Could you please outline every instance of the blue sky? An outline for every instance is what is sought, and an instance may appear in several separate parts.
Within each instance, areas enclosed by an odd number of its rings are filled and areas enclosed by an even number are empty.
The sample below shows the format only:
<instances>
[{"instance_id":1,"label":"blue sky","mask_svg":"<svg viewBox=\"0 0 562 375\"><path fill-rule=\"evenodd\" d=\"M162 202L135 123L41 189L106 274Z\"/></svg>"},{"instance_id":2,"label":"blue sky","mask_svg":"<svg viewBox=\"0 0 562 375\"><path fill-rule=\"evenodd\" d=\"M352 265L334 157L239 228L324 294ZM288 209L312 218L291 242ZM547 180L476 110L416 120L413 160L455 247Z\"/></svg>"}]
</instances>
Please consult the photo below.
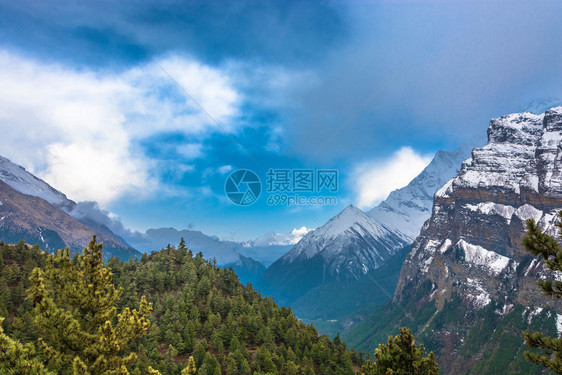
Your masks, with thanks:
<instances>
[{"instance_id":1,"label":"blue sky","mask_svg":"<svg viewBox=\"0 0 562 375\"><path fill-rule=\"evenodd\" d=\"M138 230L167 226L198 229L225 238L242 241L269 231L287 232L297 226L317 227L352 202L367 210L421 170L438 149L453 150L468 139L483 139L490 118L522 110L535 99L562 96L562 4L558 1L229 1L52 1L0 1L0 154L27 168L78 202L94 200L129 227ZM242 168L254 170L265 184L268 169L338 169L340 180L337 205L311 205L295 207L271 207L264 194L254 205L242 207L232 204L224 195L224 182L230 171ZM207 113L186 96L173 80L191 95Z\"/></svg>"}]
</instances>

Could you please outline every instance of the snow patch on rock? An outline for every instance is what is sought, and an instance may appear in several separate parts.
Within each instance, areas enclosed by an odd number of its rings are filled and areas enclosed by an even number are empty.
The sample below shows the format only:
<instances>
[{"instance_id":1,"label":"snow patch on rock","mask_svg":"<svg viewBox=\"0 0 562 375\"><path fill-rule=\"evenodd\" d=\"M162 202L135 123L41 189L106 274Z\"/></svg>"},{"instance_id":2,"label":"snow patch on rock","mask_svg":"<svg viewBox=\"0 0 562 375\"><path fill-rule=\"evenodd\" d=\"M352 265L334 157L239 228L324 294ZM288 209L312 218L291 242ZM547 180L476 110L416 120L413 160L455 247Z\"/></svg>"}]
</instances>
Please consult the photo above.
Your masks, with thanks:
<instances>
[{"instance_id":1,"label":"snow patch on rock","mask_svg":"<svg viewBox=\"0 0 562 375\"><path fill-rule=\"evenodd\" d=\"M454 178L450 180L438 190L435 194L436 197L440 197L443 198L447 197L451 195L453 191L452 189L452 185L454 180Z\"/></svg>"},{"instance_id":2,"label":"snow patch on rock","mask_svg":"<svg viewBox=\"0 0 562 375\"><path fill-rule=\"evenodd\" d=\"M470 244L464 240L461 240L456 244L464 250L466 262L472 265L476 265L486 267L495 275L497 275L503 271L509 264L510 258L506 257L477 245Z\"/></svg>"},{"instance_id":3,"label":"snow patch on rock","mask_svg":"<svg viewBox=\"0 0 562 375\"><path fill-rule=\"evenodd\" d=\"M467 296L468 300L476 307L480 309L488 305L491 301L489 293L483 288L479 281L471 278L467 278L467 287L470 288L469 292Z\"/></svg>"},{"instance_id":4,"label":"snow patch on rock","mask_svg":"<svg viewBox=\"0 0 562 375\"><path fill-rule=\"evenodd\" d=\"M442 254L446 252L451 246L452 245L452 241L450 239L446 239L443 243L438 250L439 253Z\"/></svg>"},{"instance_id":5,"label":"snow patch on rock","mask_svg":"<svg viewBox=\"0 0 562 375\"><path fill-rule=\"evenodd\" d=\"M527 204L520 206L514 213L515 215L523 221L530 220L528 219L533 219L537 222L540 220L544 213L540 210L529 204Z\"/></svg>"},{"instance_id":6,"label":"snow patch on rock","mask_svg":"<svg viewBox=\"0 0 562 375\"><path fill-rule=\"evenodd\" d=\"M505 218L509 223L512 216L516 210L514 206L500 204L492 202L484 202L473 205L474 204L467 204L463 207L465 207L472 211L478 212L485 215L495 215L493 214L499 215Z\"/></svg>"}]
</instances>

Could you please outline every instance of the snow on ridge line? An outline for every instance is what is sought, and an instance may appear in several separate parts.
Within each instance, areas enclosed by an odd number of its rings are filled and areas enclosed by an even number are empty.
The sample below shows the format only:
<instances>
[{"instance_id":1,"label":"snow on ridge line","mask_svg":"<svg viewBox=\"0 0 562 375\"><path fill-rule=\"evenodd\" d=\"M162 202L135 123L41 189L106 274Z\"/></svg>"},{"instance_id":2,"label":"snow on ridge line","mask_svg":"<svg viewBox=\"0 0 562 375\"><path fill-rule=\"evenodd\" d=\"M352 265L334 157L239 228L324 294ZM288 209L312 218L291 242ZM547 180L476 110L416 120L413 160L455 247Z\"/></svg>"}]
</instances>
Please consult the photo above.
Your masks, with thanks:
<instances>
[{"instance_id":1,"label":"snow on ridge line","mask_svg":"<svg viewBox=\"0 0 562 375\"><path fill-rule=\"evenodd\" d=\"M483 202L475 204L466 204L462 206L474 212L478 212L486 215L497 214L505 218L509 222L514 215L523 221L530 219L534 219L538 223L545 214L546 213L529 204L525 204L516 208L510 205L505 205L493 202ZM551 220L547 220L549 223Z\"/></svg>"},{"instance_id":2,"label":"snow on ridge line","mask_svg":"<svg viewBox=\"0 0 562 375\"><path fill-rule=\"evenodd\" d=\"M464 250L465 256L465 261L472 264L486 267L490 269L494 275L497 275L503 271L508 265L511 259L507 257L486 249L480 246L471 244L462 239L456 243Z\"/></svg>"},{"instance_id":3,"label":"snow on ridge line","mask_svg":"<svg viewBox=\"0 0 562 375\"><path fill-rule=\"evenodd\" d=\"M456 177L455 177L451 179L436 192L435 195L437 197L447 197L448 195L448 193L452 193L452 186L453 182Z\"/></svg>"}]
</instances>

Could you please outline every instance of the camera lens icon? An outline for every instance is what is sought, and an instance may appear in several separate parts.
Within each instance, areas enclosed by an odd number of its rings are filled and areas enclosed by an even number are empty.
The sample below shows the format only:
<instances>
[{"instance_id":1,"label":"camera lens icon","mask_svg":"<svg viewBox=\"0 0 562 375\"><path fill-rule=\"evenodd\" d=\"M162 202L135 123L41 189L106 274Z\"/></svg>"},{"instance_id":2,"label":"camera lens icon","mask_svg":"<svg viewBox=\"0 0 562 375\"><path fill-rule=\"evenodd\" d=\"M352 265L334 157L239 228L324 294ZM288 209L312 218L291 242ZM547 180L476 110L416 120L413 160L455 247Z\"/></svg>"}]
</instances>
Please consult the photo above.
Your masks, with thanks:
<instances>
[{"instance_id":1,"label":"camera lens icon","mask_svg":"<svg viewBox=\"0 0 562 375\"><path fill-rule=\"evenodd\" d=\"M225 182L225 192L227 196L235 205L246 206L253 204L259 197L261 193L261 182L258 176L253 171L246 169L240 169L231 173L227 178Z\"/></svg>"}]
</instances>

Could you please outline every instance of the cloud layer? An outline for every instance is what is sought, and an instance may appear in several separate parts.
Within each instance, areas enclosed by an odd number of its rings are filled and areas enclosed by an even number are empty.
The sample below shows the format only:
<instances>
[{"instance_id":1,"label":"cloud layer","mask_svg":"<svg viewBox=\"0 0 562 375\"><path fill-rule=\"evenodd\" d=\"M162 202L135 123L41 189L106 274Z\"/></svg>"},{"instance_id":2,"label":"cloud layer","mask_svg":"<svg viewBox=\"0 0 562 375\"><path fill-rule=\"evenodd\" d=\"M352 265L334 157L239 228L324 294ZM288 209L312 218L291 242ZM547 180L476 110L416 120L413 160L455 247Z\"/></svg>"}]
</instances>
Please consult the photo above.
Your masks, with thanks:
<instances>
[{"instance_id":1,"label":"cloud layer","mask_svg":"<svg viewBox=\"0 0 562 375\"><path fill-rule=\"evenodd\" d=\"M357 206L360 208L371 208L377 203L385 199L392 191L405 186L422 171L428 165L431 160L431 155L421 155L417 153L412 149L408 147L403 147L394 153L389 159L382 161L377 161L364 163L358 167L355 173L356 179Z\"/></svg>"},{"instance_id":2,"label":"cloud layer","mask_svg":"<svg viewBox=\"0 0 562 375\"><path fill-rule=\"evenodd\" d=\"M0 117L0 146L3 155L22 165L77 201L96 201L103 205L130 193L140 197L154 190L159 182L150 171L156 163L139 150L138 143L157 134L173 132L191 136L199 142L209 135L223 130L194 104L160 68L152 63L134 67L118 73L112 72L80 70L52 64L47 65L2 50L0 54ZM240 95L231 83L228 75L219 70L186 58L168 57L159 62L169 74L197 100L226 131L236 131L238 126L234 119L239 115ZM186 160L203 156L201 144L196 142L179 146L176 152Z\"/></svg>"}]
</instances>

